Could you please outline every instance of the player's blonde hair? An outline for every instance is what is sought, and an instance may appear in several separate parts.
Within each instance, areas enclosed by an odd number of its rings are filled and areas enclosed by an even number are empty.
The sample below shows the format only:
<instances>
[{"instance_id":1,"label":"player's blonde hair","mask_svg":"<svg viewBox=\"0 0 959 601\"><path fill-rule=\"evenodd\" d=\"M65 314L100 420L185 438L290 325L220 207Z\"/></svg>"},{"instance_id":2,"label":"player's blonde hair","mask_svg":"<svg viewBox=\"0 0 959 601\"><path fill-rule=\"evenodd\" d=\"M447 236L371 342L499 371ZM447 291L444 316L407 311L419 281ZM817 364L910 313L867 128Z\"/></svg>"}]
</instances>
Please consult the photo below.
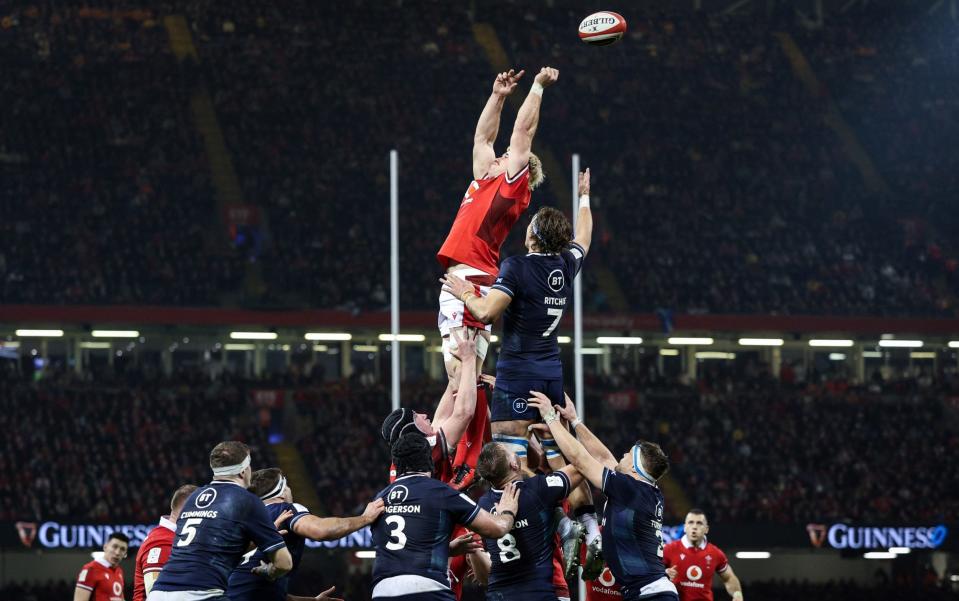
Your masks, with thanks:
<instances>
[{"instance_id":1,"label":"player's blonde hair","mask_svg":"<svg viewBox=\"0 0 959 601\"><path fill-rule=\"evenodd\" d=\"M536 189L546 178L543 168L541 159L536 155L530 152L529 159L529 175L528 186L531 191Z\"/></svg>"}]
</instances>

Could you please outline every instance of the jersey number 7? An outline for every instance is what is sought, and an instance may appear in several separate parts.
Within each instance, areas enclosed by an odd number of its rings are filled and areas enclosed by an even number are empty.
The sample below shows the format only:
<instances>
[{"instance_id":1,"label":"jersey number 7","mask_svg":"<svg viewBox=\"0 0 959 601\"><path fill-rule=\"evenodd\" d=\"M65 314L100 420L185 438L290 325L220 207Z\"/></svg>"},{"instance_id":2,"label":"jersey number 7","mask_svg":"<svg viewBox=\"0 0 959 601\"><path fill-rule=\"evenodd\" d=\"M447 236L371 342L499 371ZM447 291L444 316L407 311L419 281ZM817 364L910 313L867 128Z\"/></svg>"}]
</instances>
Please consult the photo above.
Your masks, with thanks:
<instances>
[{"instance_id":1,"label":"jersey number 7","mask_svg":"<svg viewBox=\"0 0 959 601\"><path fill-rule=\"evenodd\" d=\"M553 321L549 327L542 335L544 337L548 337L552 334L559 324L563 314L563 309L559 308L547 308L547 315L555 317L554 321Z\"/></svg>"}]
</instances>

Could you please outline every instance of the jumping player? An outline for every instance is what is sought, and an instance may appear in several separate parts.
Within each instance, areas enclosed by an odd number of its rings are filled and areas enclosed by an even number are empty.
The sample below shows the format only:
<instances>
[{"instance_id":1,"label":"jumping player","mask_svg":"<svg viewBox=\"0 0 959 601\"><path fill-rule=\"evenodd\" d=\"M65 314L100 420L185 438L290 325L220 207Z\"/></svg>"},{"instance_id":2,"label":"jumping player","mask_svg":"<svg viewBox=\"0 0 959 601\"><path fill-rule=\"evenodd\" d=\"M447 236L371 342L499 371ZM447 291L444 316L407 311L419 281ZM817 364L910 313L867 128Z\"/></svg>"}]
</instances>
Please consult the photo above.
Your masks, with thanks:
<instances>
[{"instance_id":1,"label":"jumping player","mask_svg":"<svg viewBox=\"0 0 959 601\"><path fill-rule=\"evenodd\" d=\"M441 281L448 292L461 300L478 321L489 324L504 315L503 337L498 361L491 413L493 439L508 445L525 466L528 443L528 426L538 419L537 412L525 402L530 390L543 392L556 404L564 404L563 372L557 335L558 326L571 295L573 282L589 249L592 232L592 217L589 205L590 175L588 169L579 175L581 196L575 239L569 222L561 212L551 207L542 207L532 219L526 233L527 255L506 258L488 295L481 297L476 294L472 285L454 273L448 273Z\"/></svg>"},{"instance_id":2,"label":"jumping player","mask_svg":"<svg viewBox=\"0 0 959 601\"><path fill-rule=\"evenodd\" d=\"M556 601L557 597L553 580L554 574L553 556L555 551L556 507L582 480L582 476L571 465L549 475L541 474L523 480L520 464L515 454L500 443L492 442L485 446L479 458L478 472L492 487L479 501L479 506L490 511L499 500L505 485L514 484L519 490L519 501L515 524L510 532L500 538L484 537L484 544L492 562L487 593L488 601Z\"/></svg>"},{"instance_id":3,"label":"jumping player","mask_svg":"<svg viewBox=\"0 0 959 601\"><path fill-rule=\"evenodd\" d=\"M73 601L124 601L124 577L120 562L126 557L129 545L129 537L119 532L115 532L110 534L103 547L103 557L89 562L83 566L78 576L74 593Z\"/></svg>"},{"instance_id":4,"label":"jumping player","mask_svg":"<svg viewBox=\"0 0 959 601\"><path fill-rule=\"evenodd\" d=\"M429 443L420 432L405 433L391 448L391 457L400 477L375 496L386 503L386 511L371 525L372 541L377 553L373 568L373 599L385 598L395 601L455 601L448 574L449 545L454 526L458 524L466 526L482 536L499 538L507 534L514 524L517 508L517 489L513 486L507 487L494 515L483 510L467 496L430 476L433 465Z\"/></svg>"},{"instance_id":5,"label":"jumping player","mask_svg":"<svg viewBox=\"0 0 959 601\"><path fill-rule=\"evenodd\" d=\"M531 193L544 179L541 162L530 150L538 127L543 91L558 80L559 71L545 66L537 75L530 91L516 117L507 152L497 158L493 145L496 140L505 99L513 92L524 73L511 71L500 73L495 79L492 92L480 116L475 130L472 162L474 179L467 188L448 236L437 254L437 259L445 271L469 280L478 294L484 294L493 282L498 269L500 249L512 227L530 204ZM450 381L456 383L459 364L452 352L456 340L450 338L450 332L464 327L482 330L476 358L476 372L480 373L488 348L490 328L466 311L461 299L445 291L440 291L438 325L443 338L444 358Z\"/></svg>"},{"instance_id":6,"label":"jumping player","mask_svg":"<svg viewBox=\"0 0 959 601\"><path fill-rule=\"evenodd\" d=\"M248 446L238 441L226 441L216 445L209 456L214 478L209 485L197 489L187 500L177 522L177 538L170 557L148 597L148 601L200 601L204 600L229 601L225 594L230 574L241 561L251 542L272 562L257 572L271 579L280 578L293 568L292 557L261 499L246 489L251 483L250 455Z\"/></svg>"},{"instance_id":7,"label":"jumping player","mask_svg":"<svg viewBox=\"0 0 959 601\"><path fill-rule=\"evenodd\" d=\"M170 504L170 514L166 516L161 516L158 526L154 528L144 540L137 553L135 565L133 601L144 601L151 590L163 567L169 559L176 531L176 523L183 506L190 495L196 490L198 486L187 484L179 487L173 494Z\"/></svg>"},{"instance_id":8,"label":"jumping player","mask_svg":"<svg viewBox=\"0 0 959 601\"><path fill-rule=\"evenodd\" d=\"M725 553L705 538L710 526L702 509L691 509L686 516L684 526L685 533L681 539L670 542L664 549L664 564L667 568L666 573L672 581L677 584L681 601L713 601L712 585L714 573L719 576L733 601L743 601L743 596L741 583L729 564Z\"/></svg>"},{"instance_id":9,"label":"jumping player","mask_svg":"<svg viewBox=\"0 0 959 601\"><path fill-rule=\"evenodd\" d=\"M668 471L668 460L658 444L639 439L618 462L612 454L581 422L574 427L579 441L567 429L549 398L538 392L532 392L528 403L538 410L564 455L590 483L601 488L607 497L603 521L603 554L615 579L621 586L624 601L679 601L676 588L666 575L663 560L662 522L664 507L663 495L655 482Z\"/></svg>"},{"instance_id":10,"label":"jumping player","mask_svg":"<svg viewBox=\"0 0 959 601\"><path fill-rule=\"evenodd\" d=\"M253 569L266 565L266 555L257 549L247 553L243 561L230 575L227 595L231 601L312 601L316 598L288 595L287 591L290 580L299 565L307 539L318 541L336 540L371 524L383 511L383 501L379 500L369 503L361 515L347 518L321 518L311 514L306 507L293 501L293 494L280 468L268 468L254 472L249 490L263 500L271 519L282 531L286 531L284 539L293 559L293 569L283 577L271 581L254 574ZM318 598L323 599L335 590L331 588Z\"/></svg>"}]
</instances>

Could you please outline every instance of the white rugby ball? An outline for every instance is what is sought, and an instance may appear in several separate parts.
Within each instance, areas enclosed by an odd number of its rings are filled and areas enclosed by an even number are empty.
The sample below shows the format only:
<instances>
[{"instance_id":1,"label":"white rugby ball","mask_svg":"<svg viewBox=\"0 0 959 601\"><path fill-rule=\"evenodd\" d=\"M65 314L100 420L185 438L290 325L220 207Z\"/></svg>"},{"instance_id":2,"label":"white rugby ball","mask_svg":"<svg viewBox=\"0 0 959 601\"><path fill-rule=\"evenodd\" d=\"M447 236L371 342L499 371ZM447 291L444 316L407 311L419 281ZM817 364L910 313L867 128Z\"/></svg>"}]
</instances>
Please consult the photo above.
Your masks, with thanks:
<instances>
[{"instance_id":1,"label":"white rugby ball","mask_svg":"<svg viewBox=\"0 0 959 601\"><path fill-rule=\"evenodd\" d=\"M601 46L613 44L623 37L627 28L627 24L624 18L619 13L608 11L600 11L587 16L580 24L578 30L580 39L590 45Z\"/></svg>"}]
</instances>

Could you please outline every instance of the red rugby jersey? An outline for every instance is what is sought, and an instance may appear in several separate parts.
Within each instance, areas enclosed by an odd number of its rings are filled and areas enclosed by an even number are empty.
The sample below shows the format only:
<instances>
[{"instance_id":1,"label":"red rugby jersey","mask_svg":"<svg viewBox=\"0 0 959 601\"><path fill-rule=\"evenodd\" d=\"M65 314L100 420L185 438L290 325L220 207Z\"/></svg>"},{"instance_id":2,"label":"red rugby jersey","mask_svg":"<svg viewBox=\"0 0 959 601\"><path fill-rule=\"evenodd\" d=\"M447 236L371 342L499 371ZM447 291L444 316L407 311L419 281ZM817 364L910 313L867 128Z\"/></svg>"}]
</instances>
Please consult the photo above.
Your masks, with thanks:
<instances>
[{"instance_id":1,"label":"red rugby jersey","mask_svg":"<svg viewBox=\"0 0 959 601\"><path fill-rule=\"evenodd\" d=\"M530 204L531 194L529 187L529 164L515 176L509 177L505 172L497 177L474 180L467 189L448 236L436 256L444 270L453 264L461 263L494 275L498 272L500 249L513 226Z\"/></svg>"},{"instance_id":2,"label":"red rugby jersey","mask_svg":"<svg viewBox=\"0 0 959 601\"><path fill-rule=\"evenodd\" d=\"M694 547L685 535L679 540L672 541L664 547L664 567L676 567L678 574L674 582L677 586L681 601L713 601L712 584L714 574L723 572L728 569L728 561L723 551L705 539Z\"/></svg>"},{"instance_id":3,"label":"red rugby jersey","mask_svg":"<svg viewBox=\"0 0 959 601\"><path fill-rule=\"evenodd\" d=\"M135 567L133 601L145 601L146 595L144 580L144 575L149 573L160 572L169 558L176 533L176 524L167 518L169 516L162 516L160 520L158 526L154 528L144 540L136 556Z\"/></svg>"},{"instance_id":4,"label":"red rugby jersey","mask_svg":"<svg viewBox=\"0 0 959 601\"><path fill-rule=\"evenodd\" d=\"M104 559L96 559L83 566L77 578L76 587L82 588L91 591L91 601L124 601L124 582L123 571L120 566L113 567Z\"/></svg>"}]
</instances>

